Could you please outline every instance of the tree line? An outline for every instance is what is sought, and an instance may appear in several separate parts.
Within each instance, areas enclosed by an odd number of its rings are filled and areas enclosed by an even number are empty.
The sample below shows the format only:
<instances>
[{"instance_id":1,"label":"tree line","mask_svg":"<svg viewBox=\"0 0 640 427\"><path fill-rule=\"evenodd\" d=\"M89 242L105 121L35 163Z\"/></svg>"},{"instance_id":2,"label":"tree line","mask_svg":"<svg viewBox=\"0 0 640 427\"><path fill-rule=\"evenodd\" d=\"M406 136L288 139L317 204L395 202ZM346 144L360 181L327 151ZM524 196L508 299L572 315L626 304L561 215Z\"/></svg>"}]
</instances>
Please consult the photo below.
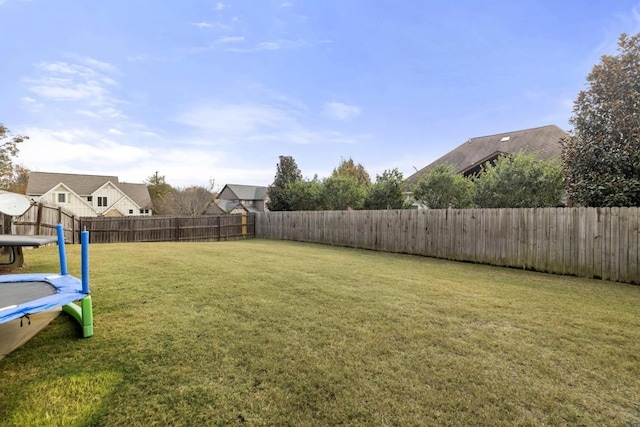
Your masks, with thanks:
<instances>
[{"instance_id":1,"label":"tree line","mask_svg":"<svg viewBox=\"0 0 640 427\"><path fill-rule=\"evenodd\" d=\"M382 209L399 209L407 207L405 197L402 190L403 182L403 174L396 169L385 170L372 184L369 174L361 164L356 164L351 158L342 160L329 177L321 180L316 176L312 179L303 179L302 174L293 157L289 156L280 156L273 184L267 189L267 208L274 211L309 210Z\"/></svg>"},{"instance_id":2,"label":"tree line","mask_svg":"<svg viewBox=\"0 0 640 427\"><path fill-rule=\"evenodd\" d=\"M420 177L416 184L407 189L401 172L396 169L386 170L372 183L364 167L351 159L343 160L328 178L320 180L316 177L305 180L292 156L280 156L273 183L267 193L270 199L267 204L268 209L277 211L298 210L390 209L404 209L416 204L431 208L469 208L544 207L561 205L564 193L562 164L557 160L541 161L530 155L519 153L497 159L495 163L486 163L479 174L469 177L459 174L455 166L448 164L439 165Z\"/></svg>"}]
</instances>

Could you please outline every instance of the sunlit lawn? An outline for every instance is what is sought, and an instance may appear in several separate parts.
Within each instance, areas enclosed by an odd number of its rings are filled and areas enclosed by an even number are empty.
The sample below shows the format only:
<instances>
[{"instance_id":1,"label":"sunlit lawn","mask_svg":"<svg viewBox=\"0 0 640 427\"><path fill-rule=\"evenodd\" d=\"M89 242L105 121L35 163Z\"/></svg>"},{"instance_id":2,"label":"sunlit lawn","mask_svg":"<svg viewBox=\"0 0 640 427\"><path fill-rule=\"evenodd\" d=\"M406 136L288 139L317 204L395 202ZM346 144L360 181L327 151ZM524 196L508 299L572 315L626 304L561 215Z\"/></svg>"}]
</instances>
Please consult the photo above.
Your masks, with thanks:
<instances>
[{"instance_id":1,"label":"sunlit lawn","mask_svg":"<svg viewBox=\"0 0 640 427\"><path fill-rule=\"evenodd\" d=\"M92 245L91 250L92 291L95 310L95 335L88 339L79 338L78 326L63 314L25 346L0 361L0 425L220 425L237 424L258 425L629 425L640 423L640 287L415 257L316 245L260 240L230 242ZM58 271L55 246L26 252L28 271ZM69 246L70 272L79 274L79 246Z\"/></svg>"}]
</instances>

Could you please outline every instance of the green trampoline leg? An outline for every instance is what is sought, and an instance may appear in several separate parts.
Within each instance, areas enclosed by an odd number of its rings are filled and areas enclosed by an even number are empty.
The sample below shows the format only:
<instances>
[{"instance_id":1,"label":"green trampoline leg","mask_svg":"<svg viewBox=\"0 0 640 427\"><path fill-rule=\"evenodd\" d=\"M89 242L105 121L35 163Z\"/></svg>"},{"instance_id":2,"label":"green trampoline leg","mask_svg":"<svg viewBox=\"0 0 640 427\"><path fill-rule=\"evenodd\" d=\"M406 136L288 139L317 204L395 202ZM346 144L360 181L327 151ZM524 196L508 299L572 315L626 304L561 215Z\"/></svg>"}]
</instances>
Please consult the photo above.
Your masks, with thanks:
<instances>
[{"instance_id":1,"label":"green trampoline leg","mask_svg":"<svg viewBox=\"0 0 640 427\"><path fill-rule=\"evenodd\" d=\"M63 311L70 315L81 325L83 333L83 337L87 338L93 336L93 323L92 300L89 294L80 301L80 306L74 303L70 303L63 306Z\"/></svg>"}]
</instances>

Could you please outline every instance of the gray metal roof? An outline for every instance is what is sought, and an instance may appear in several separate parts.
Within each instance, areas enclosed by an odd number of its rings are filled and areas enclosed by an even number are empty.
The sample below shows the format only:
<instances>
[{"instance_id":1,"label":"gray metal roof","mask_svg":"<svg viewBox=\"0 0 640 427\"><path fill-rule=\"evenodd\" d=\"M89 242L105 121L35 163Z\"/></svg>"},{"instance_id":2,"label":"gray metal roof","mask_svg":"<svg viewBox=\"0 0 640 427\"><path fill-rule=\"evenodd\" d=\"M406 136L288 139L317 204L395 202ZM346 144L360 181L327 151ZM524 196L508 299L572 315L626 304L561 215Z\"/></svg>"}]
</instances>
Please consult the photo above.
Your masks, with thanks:
<instances>
[{"instance_id":1,"label":"gray metal roof","mask_svg":"<svg viewBox=\"0 0 640 427\"><path fill-rule=\"evenodd\" d=\"M442 164L453 164L460 173L464 173L501 154L516 154L520 152L532 154L543 160L559 157L561 152L560 139L570 135L555 125L549 125L541 127L472 138L466 142L428 165L406 179L404 184L413 185L418 181L419 177L436 166Z\"/></svg>"},{"instance_id":2,"label":"gray metal roof","mask_svg":"<svg viewBox=\"0 0 640 427\"><path fill-rule=\"evenodd\" d=\"M55 186L62 183L74 192L80 196L88 196L92 194L106 183L110 182L116 186L142 208L151 209L152 205L151 199L146 184L120 183L117 176L90 175L43 172L30 172L27 187L26 194L30 196L41 196L50 190Z\"/></svg>"}]
</instances>

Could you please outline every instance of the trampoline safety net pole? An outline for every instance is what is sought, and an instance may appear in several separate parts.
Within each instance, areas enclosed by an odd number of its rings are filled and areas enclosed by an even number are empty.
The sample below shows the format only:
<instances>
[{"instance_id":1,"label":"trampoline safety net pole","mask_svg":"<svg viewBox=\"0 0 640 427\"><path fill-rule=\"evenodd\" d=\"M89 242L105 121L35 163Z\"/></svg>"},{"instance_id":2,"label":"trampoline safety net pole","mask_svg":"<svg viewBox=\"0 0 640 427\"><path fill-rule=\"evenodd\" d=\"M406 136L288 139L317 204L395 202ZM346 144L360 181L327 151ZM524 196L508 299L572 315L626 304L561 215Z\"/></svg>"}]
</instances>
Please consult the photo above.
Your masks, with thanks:
<instances>
[{"instance_id":1,"label":"trampoline safety net pole","mask_svg":"<svg viewBox=\"0 0 640 427\"><path fill-rule=\"evenodd\" d=\"M64 230L62 224L57 224L56 226L58 242L59 257L60 265L60 269L61 275L68 275L67 264L64 237Z\"/></svg>"},{"instance_id":2,"label":"trampoline safety net pole","mask_svg":"<svg viewBox=\"0 0 640 427\"><path fill-rule=\"evenodd\" d=\"M86 229L81 232L81 271L82 289L83 293L88 294L89 292L89 233Z\"/></svg>"}]
</instances>

